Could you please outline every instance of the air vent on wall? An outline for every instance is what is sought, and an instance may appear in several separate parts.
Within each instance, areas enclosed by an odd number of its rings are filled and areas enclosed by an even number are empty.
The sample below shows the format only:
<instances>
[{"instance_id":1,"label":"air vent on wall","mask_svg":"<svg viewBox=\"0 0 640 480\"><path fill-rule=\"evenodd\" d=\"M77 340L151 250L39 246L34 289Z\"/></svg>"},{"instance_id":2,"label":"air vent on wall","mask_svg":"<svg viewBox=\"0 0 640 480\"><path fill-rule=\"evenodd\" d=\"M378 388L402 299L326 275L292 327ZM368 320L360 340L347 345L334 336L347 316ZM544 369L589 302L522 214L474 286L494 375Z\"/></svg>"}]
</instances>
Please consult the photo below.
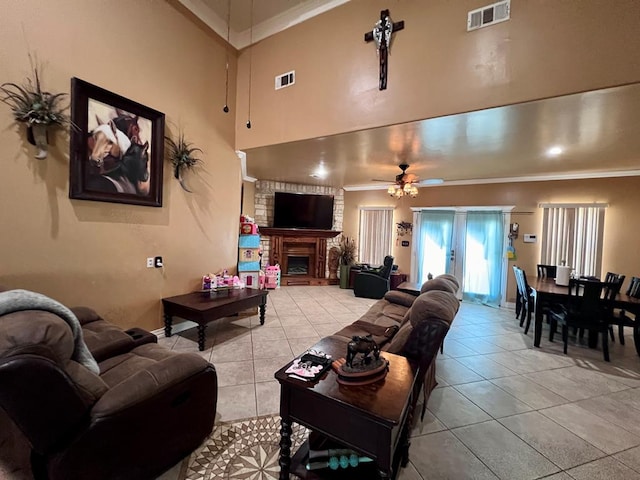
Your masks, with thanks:
<instances>
[{"instance_id":1,"label":"air vent on wall","mask_svg":"<svg viewBox=\"0 0 640 480\"><path fill-rule=\"evenodd\" d=\"M506 0L468 12L467 30L469 31L477 29L497 23L509 20L510 16L510 0Z\"/></svg>"},{"instance_id":2,"label":"air vent on wall","mask_svg":"<svg viewBox=\"0 0 640 480\"><path fill-rule=\"evenodd\" d=\"M275 77L275 90L276 90L293 85L295 82L295 71L291 71L284 74L279 75Z\"/></svg>"}]
</instances>

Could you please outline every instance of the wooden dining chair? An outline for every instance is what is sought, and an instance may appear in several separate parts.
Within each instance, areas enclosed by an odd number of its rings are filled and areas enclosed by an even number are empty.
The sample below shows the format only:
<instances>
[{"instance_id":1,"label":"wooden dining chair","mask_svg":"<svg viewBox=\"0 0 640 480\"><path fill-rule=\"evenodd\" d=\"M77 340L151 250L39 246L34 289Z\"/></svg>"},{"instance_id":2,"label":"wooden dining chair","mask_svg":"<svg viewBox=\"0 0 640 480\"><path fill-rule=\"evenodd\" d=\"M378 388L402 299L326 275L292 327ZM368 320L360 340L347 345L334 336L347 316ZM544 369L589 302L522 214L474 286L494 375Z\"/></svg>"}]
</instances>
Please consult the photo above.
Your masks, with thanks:
<instances>
[{"instance_id":1,"label":"wooden dining chair","mask_svg":"<svg viewBox=\"0 0 640 480\"><path fill-rule=\"evenodd\" d=\"M557 267L554 265L549 265L537 264L537 269L538 277L547 278L554 278L556 277Z\"/></svg>"},{"instance_id":2,"label":"wooden dining chair","mask_svg":"<svg viewBox=\"0 0 640 480\"><path fill-rule=\"evenodd\" d=\"M605 298L609 298L612 302L620 291L626 277L625 275L618 274L611 272L607 272L604 282L605 283L604 292ZM610 317L608 320L608 329L612 342L616 341L613 329L613 324L618 324L619 328L619 340L622 346L624 343L624 333L623 331L624 327L619 325L618 323L614 321L615 313L613 308L609 309Z\"/></svg>"},{"instance_id":3,"label":"wooden dining chair","mask_svg":"<svg viewBox=\"0 0 640 480\"><path fill-rule=\"evenodd\" d=\"M590 330L602 334L602 341L604 360L609 362L607 311L611 303L601 297L606 283L597 281L578 279L570 279L568 290L568 296L566 302L558 308L548 312L551 322L550 341L553 341L553 337L558 324L562 326L562 336L564 347L563 351L567 355L568 337L568 328L573 327Z\"/></svg>"},{"instance_id":4,"label":"wooden dining chair","mask_svg":"<svg viewBox=\"0 0 640 480\"><path fill-rule=\"evenodd\" d=\"M520 309L516 308L516 314L518 319L518 312L520 315L520 327L525 326L524 334L527 335L531 322L531 318L535 308L536 301L535 290L530 287L527 280L525 271L514 265L514 272L518 289L518 294L520 298Z\"/></svg>"},{"instance_id":5,"label":"wooden dining chair","mask_svg":"<svg viewBox=\"0 0 640 480\"><path fill-rule=\"evenodd\" d=\"M629 327L633 329L634 340L635 348L640 356L640 327L638 321L637 315L632 316L623 309L616 309L612 308L608 320L610 328L614 325L618 325L618 335L621 345L625 345L624 334L624 328ZM626 295L635 298L640 298L640 277L632 277L629 287L626 291ZM623 275L619 288L620 289L625 278Z\"/></svg>"}]
</instances>

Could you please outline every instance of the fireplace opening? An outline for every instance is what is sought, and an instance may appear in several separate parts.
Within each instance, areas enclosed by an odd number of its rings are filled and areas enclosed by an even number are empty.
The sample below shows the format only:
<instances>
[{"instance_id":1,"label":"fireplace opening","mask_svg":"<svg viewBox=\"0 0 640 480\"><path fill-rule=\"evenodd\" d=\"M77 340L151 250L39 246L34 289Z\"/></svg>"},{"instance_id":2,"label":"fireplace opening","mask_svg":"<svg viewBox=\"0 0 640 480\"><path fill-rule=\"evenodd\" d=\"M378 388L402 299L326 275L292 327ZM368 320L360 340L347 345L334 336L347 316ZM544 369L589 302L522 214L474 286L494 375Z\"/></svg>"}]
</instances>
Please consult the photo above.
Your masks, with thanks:
<instances>
[{"instance_id":1,"label":"fireplace opening","mask_svg":"<svg viewBox=\"0 0 640 480\"><path fill-rule=\"evenodd\" d=\"M287 269L286 274L291 275L309 275L309 256L295 256L291 255L287 257Z\"/></svg>"}]
</instances>

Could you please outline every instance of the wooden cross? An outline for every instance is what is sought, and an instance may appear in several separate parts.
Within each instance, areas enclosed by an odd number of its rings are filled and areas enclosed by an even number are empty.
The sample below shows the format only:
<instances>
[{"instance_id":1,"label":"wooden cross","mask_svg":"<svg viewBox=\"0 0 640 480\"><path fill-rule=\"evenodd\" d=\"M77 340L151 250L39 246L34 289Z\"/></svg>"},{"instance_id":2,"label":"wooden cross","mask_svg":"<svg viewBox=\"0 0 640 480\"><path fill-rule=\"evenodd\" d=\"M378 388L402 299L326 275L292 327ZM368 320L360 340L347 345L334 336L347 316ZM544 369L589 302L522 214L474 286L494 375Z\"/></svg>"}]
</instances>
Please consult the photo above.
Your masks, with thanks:
<instances>
[{"instance_id":1,"label":"wooden cross","mask_svg":"<svg viewBox=\"0 0 640 480\"><path fill-rule=\"evenodd\" d=\"M372 31L365 33L364 38L366 42L375 40L379 56L380 73L379 74L379 90L385 90L387 86L387 75L388 53L391 41L392 34L397 31L404 29L404 21L392 22L389 15L389 9L380 11L380 20L377 22Z\"/></svg>"}]
</instances>

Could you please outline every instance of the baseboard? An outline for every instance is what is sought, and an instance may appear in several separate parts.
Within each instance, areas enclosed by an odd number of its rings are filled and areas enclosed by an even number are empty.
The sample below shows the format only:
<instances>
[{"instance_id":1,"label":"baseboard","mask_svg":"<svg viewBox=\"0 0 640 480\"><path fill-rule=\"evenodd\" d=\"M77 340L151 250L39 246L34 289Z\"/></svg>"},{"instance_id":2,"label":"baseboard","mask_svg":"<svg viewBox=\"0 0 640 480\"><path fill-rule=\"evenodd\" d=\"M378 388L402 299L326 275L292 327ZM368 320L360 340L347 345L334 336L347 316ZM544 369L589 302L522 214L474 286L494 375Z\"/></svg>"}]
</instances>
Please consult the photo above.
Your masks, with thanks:
<instances>
[{"instance_id":1,"label":"baseboard","mask_svg":"<svg viewBox=\"0 0 640 480\"><path fill-rule=\"evenodd\" d=\"M197 326L198 324L191 321L185 320L178 323L172 324L172 329L171 331L172 335L188 330ZM165 333L164 326L151 332L159 338L165 338Z\"/></svg>"},{"instance_id":2,"label":"baseboard","mask_svg":"<svg viewBox=\"0 0 640 480\"><path fill-rule=\"evenodd\" d=\"M508 302L501 306L501 308L505 308L511 310L515 310L515 302Z\"/></svg>"}]
</instances>

